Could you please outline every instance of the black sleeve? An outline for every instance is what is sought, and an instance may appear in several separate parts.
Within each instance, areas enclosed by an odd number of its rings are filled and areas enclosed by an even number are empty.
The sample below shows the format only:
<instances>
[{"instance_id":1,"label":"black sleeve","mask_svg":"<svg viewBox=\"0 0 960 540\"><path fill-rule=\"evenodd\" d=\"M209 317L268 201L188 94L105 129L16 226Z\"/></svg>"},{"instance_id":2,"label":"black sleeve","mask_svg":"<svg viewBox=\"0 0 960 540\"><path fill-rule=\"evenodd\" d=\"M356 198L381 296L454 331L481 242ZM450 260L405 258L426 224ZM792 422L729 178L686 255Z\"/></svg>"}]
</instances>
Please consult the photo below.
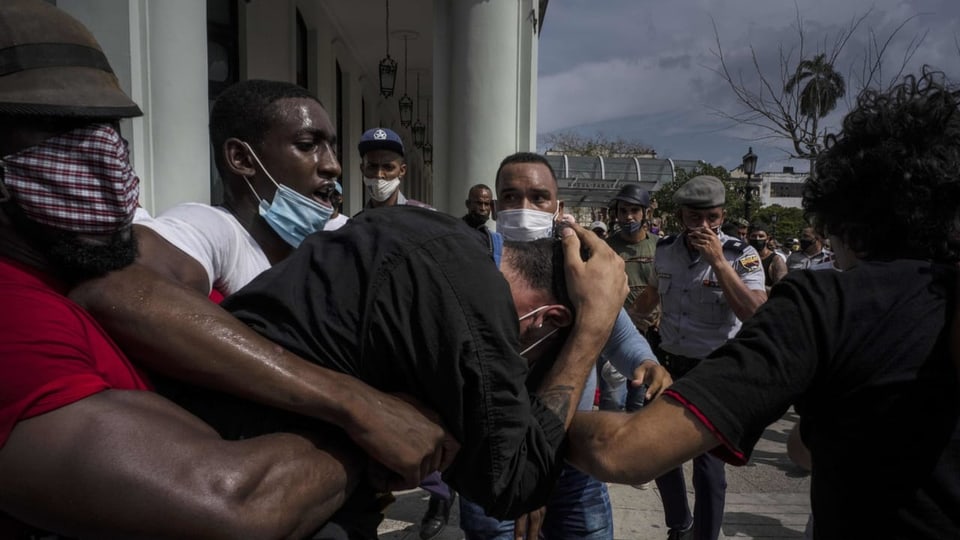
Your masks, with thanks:
<instances>
[{"instance_id":1,"label":"black sleeve","mask_svg":"<svg viewBox=\"0 0 960 540\"><path fill-rule=\"evenodd\" d=\"M446 426L462 445L456 461L443 477L466 498L484 507L491 516L509 520L545 504L562 467L563 424L556 415L548 410L524 388L529 368L518 352L518 331L517 316L508 285L486 251L463 246L463 236L440 237L384 265L385 273L378 278L371 292L372 298L362 352L363 362L397 362L407 380L402 383L441 415Z\"/></svg>"},{"instance_id":2,"label":"black sleeve","mask_svg":"<svg viewBox=\"0 0 960 540\"><path fill-rule=\"evenodd\" d=\"M671 386L669 394L692 410L714 433L723 444L717 452L720 457L733 464L744 464L766 427L778 419L810 387L818 368L818 358L829 358L830 340L833 310L824 308L832 303L832 294L823 287L829 280L811 281L809 272L798 272L784 279L773 288L770 298L742 327L738 335L712 353L708 358Z\"/></svg>"}]
</instances>

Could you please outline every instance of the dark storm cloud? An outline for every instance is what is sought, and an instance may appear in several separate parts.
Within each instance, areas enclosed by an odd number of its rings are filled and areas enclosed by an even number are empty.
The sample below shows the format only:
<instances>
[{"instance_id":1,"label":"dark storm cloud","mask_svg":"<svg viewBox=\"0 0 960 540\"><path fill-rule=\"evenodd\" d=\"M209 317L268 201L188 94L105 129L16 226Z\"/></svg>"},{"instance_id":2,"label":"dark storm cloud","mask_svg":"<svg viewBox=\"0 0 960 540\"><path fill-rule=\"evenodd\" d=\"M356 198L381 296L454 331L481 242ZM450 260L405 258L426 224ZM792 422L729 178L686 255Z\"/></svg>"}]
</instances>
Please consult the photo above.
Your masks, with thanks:
<instances>
[{"instance_id":1,"label":"dark storm cloud","mask_svg":"<svg viewBox=\"0 0 960 540\"><path fill-rule=\"evenodd\" d=\"M666 69L680 67L678 68L688 69L691 67L692 61L691 56L687 54L683 54L685 55L661 57L658 62L659 67Z\"/></svg>"},{"instance_id":2,"label":"dark storm cloud","mask_svg":"<svg viewBox=\"0 0 960 540\"><path fill-rule=\"evenodd\" d=\"M953 0L799 0L795 3L697 0L602 0L551 2L539 47L539 133L568 129L618 136L634 135L664 156L694 160L727 156L721 164L736 164L748 143L764 150L771 168L785 162L785 141L759 140L766 132L720 119L715 111L735 114L742 111L729 88L716 72L720 68L714 26L731 75L756 92L762 87L753 62L757 62L775 91L782 86L781 57L788 58L791 65L831 46L855 18L871 11L858 32L850 39L835 65L848 81L848 100L826 122L834 128L862 83L864 60L869 61L871 39L883 40L906 22L890 43L881 74L886 81L896 75L911 41L927 33L907 66L914 73L924 64L935 65L960 81L960 53L957 49L960 3ZM806 38L801 50L797 31L798 9Z\"/></svg>"}]
</instances>

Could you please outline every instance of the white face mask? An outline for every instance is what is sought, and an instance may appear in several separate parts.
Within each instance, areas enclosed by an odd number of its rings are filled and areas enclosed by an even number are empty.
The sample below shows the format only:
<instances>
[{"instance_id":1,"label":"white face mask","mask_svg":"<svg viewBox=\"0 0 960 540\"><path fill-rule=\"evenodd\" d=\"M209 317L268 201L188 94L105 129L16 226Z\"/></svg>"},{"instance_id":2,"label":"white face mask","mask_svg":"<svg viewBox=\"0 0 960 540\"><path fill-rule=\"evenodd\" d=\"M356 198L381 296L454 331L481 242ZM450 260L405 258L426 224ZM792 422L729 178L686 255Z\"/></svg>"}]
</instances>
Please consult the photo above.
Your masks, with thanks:
<instances>
[{"instance_id":1,"label":"white face mask","mask_svg":"<svg viewBox=\"0 0 960 540\"><path fill-rule=\"evenodd\" d=\"M371 198L378 202L382 202L388 199L398 188L402 178L386 179L364 177L363 181Z\"/></svg>"},{"instance_id":2,"label":"white face mask","mask_svg":"<svg viewBox=\"0 0 960 540\"><path fill-rule=\"evenodd\" d=\"M544 336L520 352L520 356L524 356L547 339L557 332L560 328L555 328ZM548 304L537 308L520 317L517 322L522 321L541 311L550 307Z\"/></svg>"},{"instance_id":3,"label":"white face mask","mask_svg":"<svg viewBox=\"0 0 960 540\"><path fill-rule=\"evenodd\" d=\"M501 233L506 241L531 241L544 238L549 238L553 236L556 219L559 211L559 207L554 214L534 209L512 209L499 211L496 216L497 226L497 231Z\"/></svg>"}]
</instances>

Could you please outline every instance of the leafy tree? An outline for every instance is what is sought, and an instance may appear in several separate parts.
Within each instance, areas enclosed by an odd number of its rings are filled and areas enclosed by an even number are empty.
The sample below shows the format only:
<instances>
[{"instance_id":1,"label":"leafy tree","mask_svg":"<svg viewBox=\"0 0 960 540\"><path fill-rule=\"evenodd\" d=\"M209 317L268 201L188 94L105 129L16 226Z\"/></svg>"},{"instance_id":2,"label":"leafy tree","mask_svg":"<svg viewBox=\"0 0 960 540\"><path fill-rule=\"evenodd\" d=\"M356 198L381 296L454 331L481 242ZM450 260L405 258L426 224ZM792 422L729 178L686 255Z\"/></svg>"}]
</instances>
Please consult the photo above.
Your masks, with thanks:
<instances>
[{"instance_id":1,"label":"leafy tree","mask_svg":"<svg viewBox=\"0 0 960 540\"><path fill-rule=\"evenodd\" d=\"M563 131L544 135L543 139L546 143L549 151L582 156L621 157L656 156L656 151L640 142L619 137L612 138L600 133L590 136L586 136L570 131Z\"/></svg>"},{"instance_id":2,"label":"leafy tree","mask_svg":"<svg viewBox=\"0 0 960 540\"><path fill-rule=\"evenodd\" d=\"M813 60L802 60L799 64L795 73L787 82L784 88L785 93L791 94L802 85L799 94L799 108L801 115L823 117L836 108L839 99L845 95L846 85L843 76L836 72L832 63L827 61L825 53L820 53L815 56Z\"/></svg>"},{"instance_id":3,"label":"leafy tree","mask_svg":"<svg viewBox=\"0 0 960 540\"><path fill-rule=\"evenodd\" d=\"M771 205L761 208L755 212L755 216L754 221L765 223L768 227L768 233L773 236L782 243L784 239L798 237L801 229L807 225L807 223L803 216L803 211L799 208L790 208L777 205ZM776 219L772 218L776 215Z\"/></svg>"}]
</instances>

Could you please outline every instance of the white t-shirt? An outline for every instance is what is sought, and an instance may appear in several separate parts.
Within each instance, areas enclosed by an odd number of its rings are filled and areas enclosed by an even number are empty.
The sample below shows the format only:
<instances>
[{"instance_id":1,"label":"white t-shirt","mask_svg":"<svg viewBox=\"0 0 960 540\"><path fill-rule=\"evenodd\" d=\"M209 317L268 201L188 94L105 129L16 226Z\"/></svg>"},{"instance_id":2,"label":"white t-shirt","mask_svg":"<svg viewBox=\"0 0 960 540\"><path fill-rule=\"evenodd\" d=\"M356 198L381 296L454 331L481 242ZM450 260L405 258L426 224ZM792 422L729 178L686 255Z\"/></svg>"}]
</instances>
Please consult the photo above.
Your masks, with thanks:
<instances>
[{"instance_id":1,"label":"white t-shirt","mask_svg":"<svg viewBox=\"0 0 960 540\"><path fill-rule=\"evenodd\" d=\"M262 249L231 213L222 208L199 203L184 203L167 210L153 219L147 212L138 209L134 223L148 227L201 264L207 272L210 288L215 288L226 297L234 293L271 266Z\"/></svg>"},{"instance_id":2,"label":"white t-shirt","mask_svg":"<svg viewBox=\"0 0 960 540\"><path fill-rule=\"evenodd\" d=\"M334 218L327 221L323 229L325 231L331 231L339 229L349 221L349 218L342 213L340 213Z\"/></svg>"}]
</instances>

